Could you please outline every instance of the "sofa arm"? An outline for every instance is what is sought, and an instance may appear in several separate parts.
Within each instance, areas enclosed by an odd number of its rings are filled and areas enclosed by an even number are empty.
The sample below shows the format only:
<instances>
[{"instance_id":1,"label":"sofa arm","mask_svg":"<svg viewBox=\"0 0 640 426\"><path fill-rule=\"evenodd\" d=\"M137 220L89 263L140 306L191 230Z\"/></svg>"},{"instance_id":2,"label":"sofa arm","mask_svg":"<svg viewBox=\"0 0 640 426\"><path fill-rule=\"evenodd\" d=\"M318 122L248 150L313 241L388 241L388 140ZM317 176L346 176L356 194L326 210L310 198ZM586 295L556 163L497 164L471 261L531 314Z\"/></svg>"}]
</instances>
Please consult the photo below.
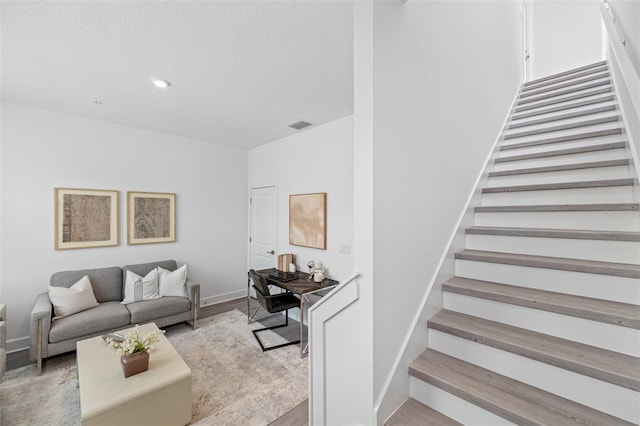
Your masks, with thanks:
<instances>
[{"instance_id":1,"label":"sofa arm","mask_svg":"<svg viewBox=\"0 0 640 426\"><path fill-rule=\"evenodd\" d=\"M187 281L186 284L187 293L188 297L191 302L191 310L192 324L192 328L195 329L200 306L200 284L197 284L191 281Z\"/></svg>"},{"instance_id":2,"label":"sofa arm","mask_svg":"<svg viewBox=\"0 0 640 426\"><path fill-rule=\"evenodd\" d=\"M42 359L48 356L48 337L51 324L52 314L53 308L48 293L42 293L37 296L30 317L30 350L29 352L30 360L38 362L38 375L41 371Z\"/></svg>"}]
</instances>

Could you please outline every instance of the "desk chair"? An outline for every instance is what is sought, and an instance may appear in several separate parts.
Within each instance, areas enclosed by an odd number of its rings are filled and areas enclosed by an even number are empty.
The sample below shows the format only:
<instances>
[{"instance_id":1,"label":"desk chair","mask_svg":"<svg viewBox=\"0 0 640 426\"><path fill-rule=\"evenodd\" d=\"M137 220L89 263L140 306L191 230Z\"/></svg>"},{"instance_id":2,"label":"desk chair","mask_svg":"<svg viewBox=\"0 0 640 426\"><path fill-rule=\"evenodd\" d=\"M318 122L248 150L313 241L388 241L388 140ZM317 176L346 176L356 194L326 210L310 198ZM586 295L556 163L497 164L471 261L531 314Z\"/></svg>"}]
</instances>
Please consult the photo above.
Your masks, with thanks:
<instances>
[{"instance_id":1,"label":"desk chair","mask_svg":"<svg viewBox=\"0 0 640 426\"><path fill-rule=\"evenodd\" d=\"M288 309L300 307L300 301L296 296L289 292L285 293L271 294L266 279L253 269L248 272L249 277L253 282L253 287L255 290L259 306L251 317L252 320L260 307L270 313L278 313L286 311L284 324L253 330L252 331L263 352L286 346L300 343L300 340L288 342L283 344L274 345L269 347L265 347L259 338L258 333L263 331L275 329L288 326Z\"/></svg>"}]
</instances>

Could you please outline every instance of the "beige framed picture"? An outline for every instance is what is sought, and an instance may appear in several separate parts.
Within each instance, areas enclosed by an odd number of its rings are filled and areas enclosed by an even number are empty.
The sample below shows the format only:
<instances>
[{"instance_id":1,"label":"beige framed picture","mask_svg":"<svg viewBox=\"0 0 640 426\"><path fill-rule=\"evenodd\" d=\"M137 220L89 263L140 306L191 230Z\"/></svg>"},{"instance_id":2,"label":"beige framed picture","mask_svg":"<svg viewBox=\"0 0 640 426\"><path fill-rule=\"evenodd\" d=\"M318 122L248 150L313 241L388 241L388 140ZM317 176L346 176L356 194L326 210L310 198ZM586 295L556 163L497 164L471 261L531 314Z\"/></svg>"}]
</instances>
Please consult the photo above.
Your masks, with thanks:
<instances>
[{"instance_id":1,"label":"beige framed picture","mask_svg":"<svg viewBox=\"0 0 640 426\"><path fill-rule=\"evenodd\" d=\"M322 249L326 249L326 193L313 193L309 194L295 194L289 196L289 244L294 245Z\"/></svg>"},{"instance_id":2,"label":"beige framed picture","mask_svg":"<svg viewBox=\"0 0 640 426\"><path fill-rule=\"evenodd\" d=\"M118 191L108 190L61 188L54 188L54 246L55 250L114 246L118 245Z\"/></svg>"},{"instance_id":3,"label":"beige framed picture","mask_svg":"<svg viewBox=\"0 0 640 426\"><path fill-rule=\"evenodd\" d=\"M176 193L137 192L129 191L127 194L127 241L129 245L174 242L176 241Z\"/></svg>"}]
</instances>

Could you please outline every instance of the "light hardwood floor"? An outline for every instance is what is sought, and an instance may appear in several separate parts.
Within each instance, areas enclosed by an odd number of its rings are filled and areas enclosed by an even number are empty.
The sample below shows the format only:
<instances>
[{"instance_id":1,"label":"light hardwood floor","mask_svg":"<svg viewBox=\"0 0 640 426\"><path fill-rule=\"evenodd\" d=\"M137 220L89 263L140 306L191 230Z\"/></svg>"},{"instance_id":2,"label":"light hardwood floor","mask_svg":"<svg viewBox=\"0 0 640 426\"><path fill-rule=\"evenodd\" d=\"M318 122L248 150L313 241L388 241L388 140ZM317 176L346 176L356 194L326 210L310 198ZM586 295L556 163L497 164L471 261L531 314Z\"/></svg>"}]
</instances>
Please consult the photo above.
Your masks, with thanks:
<instances>
[{"instance_id":1,"label":"light hardwood floor","mask_svg":"<svg viewBox=\"0 0 640 426\"><path fill-rule=\"evenodd\" d=\"M281 417L272 422L269 426L308 426L308 400L306 400ZM241 298L217 304L201 307L199 311L199 319L203 319L212 316L237 309L246 314L247 312L247 305L246 298ZM7 369L13 369L28 365L32 362L28 359L28 350L7 354ZM300 330L298 321L290 319L289 326L273 330L288 340L296 340L299 336ZM283 323L282 314L271 315L260 308L255 319L265 326L270 326ZM257 300L251 299L251 311L253 311L257 305Z\"/></svg>"}]
</instances>

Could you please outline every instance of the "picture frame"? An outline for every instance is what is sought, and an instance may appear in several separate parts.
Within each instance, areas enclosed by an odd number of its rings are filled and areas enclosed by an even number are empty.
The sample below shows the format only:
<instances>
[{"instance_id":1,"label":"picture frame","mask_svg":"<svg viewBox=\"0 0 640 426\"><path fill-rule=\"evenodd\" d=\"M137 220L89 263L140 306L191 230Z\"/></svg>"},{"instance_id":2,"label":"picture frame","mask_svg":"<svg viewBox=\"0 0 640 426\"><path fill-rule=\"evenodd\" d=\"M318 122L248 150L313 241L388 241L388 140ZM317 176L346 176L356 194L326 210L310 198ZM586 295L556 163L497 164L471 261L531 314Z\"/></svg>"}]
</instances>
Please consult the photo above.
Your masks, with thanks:
<instances>
[{"instance_id":1,"label":"picture frame","mask_svg":"<svg viewBox=\"0 0 640 426\"><path fill-rule=\"evenodd\" d=\"M117 246L119 242L118 235L118 200L119 192L115 190L64 188L56 187L54 191L54 250Z\"/></svg>"},{"instance_id":2,"label":"picture frame","mask_svg":"<svg viewBox=\"0 0 640 426\"><path fill-rule=\"evenodd\" d=\"M308 247L326 250L326 219L327 193L311 193L309 194L295 194L289 195L289 244L299 246Z\"/></svg>"},{"instance_id":3,"label":"picture frame","mask_svg":"<svg viewBox=\"0 0 640 426\"><path fill-rule=\"evenodd\" d=\"M176 193L141 192L127 191L127 241L129 245L161 243L172 242L176 242Z\"/></svg>"}]
</instances>

